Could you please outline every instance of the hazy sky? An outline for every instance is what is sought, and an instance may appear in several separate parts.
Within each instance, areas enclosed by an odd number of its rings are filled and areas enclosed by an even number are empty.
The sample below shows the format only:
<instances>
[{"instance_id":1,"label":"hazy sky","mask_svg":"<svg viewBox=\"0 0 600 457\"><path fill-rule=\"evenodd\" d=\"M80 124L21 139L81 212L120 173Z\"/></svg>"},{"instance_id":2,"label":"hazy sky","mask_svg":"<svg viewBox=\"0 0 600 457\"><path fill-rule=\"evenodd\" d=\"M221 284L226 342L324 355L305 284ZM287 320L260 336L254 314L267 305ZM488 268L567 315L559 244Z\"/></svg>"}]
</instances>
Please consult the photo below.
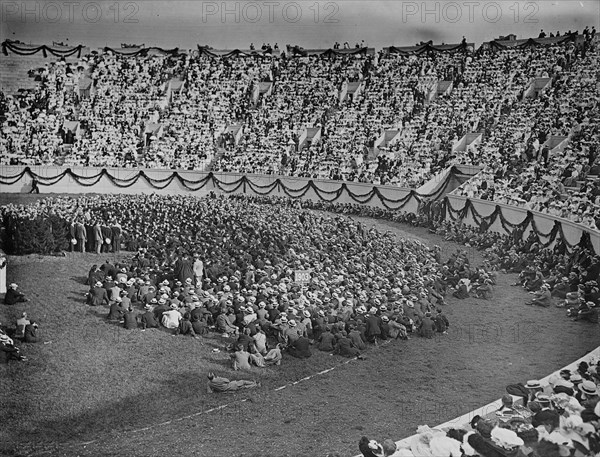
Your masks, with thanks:
<instances>
[{"instance_id":1,"label":"hazy sky","mask_svg":"<svg viewBox=\"0 0 600 457\"><path fill-rule=\"evenodd\" d=\"M477 44L513 32L520 38L537 36L542 28L547 32L574 30L594 25L598 28L600 20L600 0L486 1L464 0L452 1L348 1L208 1L100 0L96 1L78 0L35 1L27 0L1 0L1 40L8 38L38 44L62 41L75 45L81 43L94 47L119 46L122 42L164 47L195 48L196 44L207 44L222 49L245 48L253 41L258 47L264 42L277 43L282 47L287 43L318 48L330 47L335 41L355 43L362 40L374 47L412 45L419 41L433 39L435 43L458 43L464 34L469 41Z\"/></svg>"}]
</instances>

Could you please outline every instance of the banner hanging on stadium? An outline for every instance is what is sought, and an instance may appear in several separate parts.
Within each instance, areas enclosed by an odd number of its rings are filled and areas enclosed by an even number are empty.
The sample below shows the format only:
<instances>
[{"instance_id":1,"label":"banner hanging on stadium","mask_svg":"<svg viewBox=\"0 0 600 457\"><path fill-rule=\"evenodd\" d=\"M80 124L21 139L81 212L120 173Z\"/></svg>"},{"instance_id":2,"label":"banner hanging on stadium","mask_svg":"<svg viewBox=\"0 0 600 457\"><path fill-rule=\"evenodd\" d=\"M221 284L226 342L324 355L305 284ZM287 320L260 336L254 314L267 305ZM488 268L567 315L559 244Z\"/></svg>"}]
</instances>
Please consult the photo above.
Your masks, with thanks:
<instances>
[{"instance_id":1,"label":"banner hanging on stadium","mask_svg":"<svg viewBox=\"0 0 600 457\"><path fill-rule=\"evenodd\" d=\"M297 45L292 46L287 44L287 52L290 57L292 57L325 56L323 57L349 55L353 56L362 55L374 55L374 48L360 47L356 48L336 49L331 48L327 49L306 49Z\"/></svg>"},{"instance_id":2,"label":"banner hanging on stadium","mask_svg":"<svg viewBox=\"0 0 600 457\"><path fill-rule=\"evenodd\" d=\"M36 173L26 166L21 172L11 176L0 176L0 185L13 185L26 178L35 178L40 187L54 185L65 179L71 179L81 186L92 188L105 177L117 188L127 188L144 179L153 189L164 189L176 183L191 192L197 192L207 186L224 194L253 194L259 196L279 195L283 194L292 199L299 199L311 192L311 198L315 197L323 204L337 204L345 195L358 205L369 204L375 197L391 215L399 213L411 202L417 201L419 216L438 223L447 219L457 222L462 222L467 219L471 220L480 231L486 231L497 221L505 232L518 239L527 231L533 233L541 247L563 244L569 252L578 246L588 247L595 252L590 234L584 229L578 242L565 236L565 229L561 221L555 220L551 230L545 233L539 228L532 212L527 210L522 221L512 222L505 216L502 206L496 205L494 211L486 216L481 214L470 199L466 199L462 207L454 209L448 197L441 199L445 193L450 182L460 170L453 168L437 189L425 195L413 190L398 198L391 198L385 195L385 189L374 186L364 193L354 192L347 183L341 182L337 188L320 185L318 181L308 180L299 188L289 186L284 180L278 178L267 184L260 184L260 178L243 175L231 181L221 179L212 173L199 176L197 180L184 177L176 171L165 177L155 179L142 170L127 178L121 178L112 174L107 169L101 169L95 174L87 176L77 174L68 168L53 176L45 176Z\"/></svg>"},{"instance_id":3,"label":"banner hanging on stadium","mask_svg":"<svg viewBox=\"0 0 600 457\"><path fill-rule=\"evenodd\" d=\"M449 198L445 198L438 201L429 201L422 204L420 209L421 213L429 219L432 224L440 223L447 219L462 224L469 216L481 233L485 232L498 220L503 230L512 236L515 241L521 240L524 233L529 230L535 238L535 242L542 248L550 247L555 244L563 245L568 252L578 247L585 248L596 252L589 233L584 229L577 243L571 243L565 235L563 225L560 220L555 220L552 228L548 233L540 230L531 211L527 211L525 216L521 222L511 222L506 218L500 205L496 205L494 211L486 217L479 213L470 199L466 199L463 208L453 208Z\"/></svg>"},{"instance_id":4,"label":"banner hanging on stadium","mask_svg":"<svg viewBox=\"0 0 600 457\"><path fill-rule=\"evenodd\" d=\"M560 44L563 44L570 41L577 41L579 35L572 34L561 37L549 38L530 38L524 41L523 40L505 41L495 40L488 43L488 46L492 49L496 50L515 49L524 49L530 47L536 47ZM581 35L579 39L584 39Z\"/></svg>"},{"instance_id":5,"label":"banner hanging on stadium","mask_svg":"<svg viewBox=\"0 0 600 457\"><path fill-rule=\"evenodd\" d=\"M390 54L411 55L418 55L429 52L442 53L446 53L469 52L474 50L474 44L465 42L453 45L434 45L430 42L425 44L409 47L399 47L391 46L387 48L383 48Z\"/></svg>"},{"instance_id":6,"label":"banner hanging on stadium","mask_svg":"<svg viewBox=\"0 0 600 457\"><path fill-rule=\"evenodd\" d=\"M118 48L104 47L103 50L105 52L111 52L118 55L129 56L146 56L153 52L158 53L165 55L175 56L179 54L179 48L167 49L162 48L158 47L149 47L145 48L139 47L130 47Z\"/></svg>"},{"instance_id":7,"label":"banner hanging on stadium","mask_svg":"<svg viewBox=\"0 0 600 457\"><path fill-rule=\"evenodd\" d=\"M214 58L220 57L221 58L231 58L251 56L262 57L270 57L274 55L280 53L274 51L270 52L262 50L242 50L238 49L230 50L220 50L214 49L208 46L203 46L197 45L199 56L206 56Z\"/></svg>"},{"instance_id":8,"label":"banner hanging on stadium","mask_svg":"<svg viewBox=\"0 0 600 457\"><path fill-rule=\"evenodd\" d=\"M2 44L2 53L6 56L11 52L15 54L28 56L37 54L37 53L42 52L44 58L48 57L48 53L56 57L69 57L77 54L77 58L80 59L83 45L79 45L75 47L61 48L53 47L44 45L38 46L34 46L19 42L9 40L5 40Z\"/></svg>"}]
</instances>

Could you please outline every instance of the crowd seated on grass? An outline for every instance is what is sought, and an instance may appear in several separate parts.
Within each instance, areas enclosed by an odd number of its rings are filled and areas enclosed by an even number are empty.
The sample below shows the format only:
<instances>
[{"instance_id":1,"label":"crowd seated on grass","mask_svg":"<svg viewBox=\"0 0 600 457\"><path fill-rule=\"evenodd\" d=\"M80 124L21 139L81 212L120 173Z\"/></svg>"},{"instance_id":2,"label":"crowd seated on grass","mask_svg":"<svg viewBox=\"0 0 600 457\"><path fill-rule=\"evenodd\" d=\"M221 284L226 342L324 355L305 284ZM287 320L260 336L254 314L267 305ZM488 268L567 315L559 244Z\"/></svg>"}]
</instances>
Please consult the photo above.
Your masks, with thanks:
<instances>
[{"instance_id":1,"label":"crowd seated on grass","mask_svg":"<svg viewBox=\"0 0 600 457\"><path fill-rule=\"evenodd\" d=\"M12 361L24 361L28 359L21 353L20 348L16 346L15 341L30 344L41 342L39 331L39 324L35 321L29 318L27 312L22 312L20 316L16 321L14 327L9 325L6 326L0 323L0 364L8 364Z\"/></svg>"},{"instance_id":2,"label":"crowd seated on grass","mask_svg":"<svg viewBox=\"0 0 600 457\"><path fill-rule=\"evenodd\" d=\"M442 277L445 284L456 298L476 297L484 299L493 296L496 277L499 272L520 274L517 286L521 286L528 292L538 293L546 285L552 300L544 300L542 306L549 304L553 306L565 307L566 315L576 320L594 322L597 318L595 308L600 305L600 297L598 285L600 281L600 257L590 245L569 246L560 238L546 247L533 231L525 238L519 229L508 235L485 231L461 223L449 221L440 221L423 214L417 215L400 211L387 210L356 204L343 204L323 202L303 201L302 206L310 209L392 221L426 227L448 240L479 249L485 260L481 266L469 266L465 253L459 251L448 259L442 267Z\"/></svg>"},{"instance_id":3,"label":"crowd seated on grass","mask_svg":"<svg viewBox=\"0 0 600 457\"><path fill-rule=\"evenodd\" d=\"M588 246L576 246L569 248L560 238L550 246L545 246L533 232L523 240L519 229L507 236L448 221L438 221L424 215L418 215L355 204L328 203L323 201L297 201L272 197L255 197L233 196L228 199L217 197L200 202L223 202L223 210L243 202L260 207L264 204L284 207L279 211L291 211L305 223L317 223L314 215L300 211L306 209L389 220L428 227L445 239L480 249L485 259L484 265L469 265L466 254L459 252L449 258L436 274L440 282L433 290L429 285L428 298L434 317L437 304L443 303L443 296L449 292L458 298L475 297L485 299L493 296L498 271L520 274L519 284L528 292L539 293L545 284L552 298L541 303L563 306L573 319L580 311L594 319L594 313L586 313L592 303L599 304L597 283L600 279L600 257ZM215 247L224 243L228 250L234 249L234 241L244 235L229 235L221 214L218 230L198 232L195 224L210 220L207 213L197 222L175 215L173 210L167 205L163 214L158 210L167 202L184 205L181 212L187 214L193 200L182 197L162 197L151 195L139 197L121 196L66 198L47 198L29 206L8 205L3 208L4 220L14 217L30 220L56 215L70 221L74 216L84 222L86 230L93 230L92 221L123 220L121 243L129 250L152 250L153 257L144 256L143 264L149 263L153 267L174 262L170 250L180 249L182 245L189 244L188 253L195 252L204 261L209 282L203 279L203 287L218 285L220 277L226 276L230 282L233 275L240 291L244 285L241 266L249 267L248 262L237 261L237 267L225 266L233 255ZM110 223L104 222L100 224L107 234L95 242L93 235L88 243L102 246L101 253L109 252L115 241ZM278 244L274 235L270 235L268 242L244 241L237 250L251 246L259 258L260 248L274 249ZM239 333L239 328L214 314L210 325L219 325L224 333ZM278 279L294 280L291 273L307 262L296 259L284 274L279 273ZM282 239L301 243L299 235L294 237L289 220L282 229L286 233ZM261 269L252 275L264 275L264 281L274 274L261 263ZM296 317L287 316L297 324L302 322L301 309ZM369 300L363 311L371 311L372 297L367 293ZM326 242L320 239L314 242L331 250ZM145 223L149 210L153 214L151 223ZM129 277L133 270L131 265L125 265ZM418 301L422 292L418 288L414 294ZM358 292L354 291L353 302L359 301ZM173 227L181 228L175 234L168 231ZM251 224L242 222L247 232ZM99 263L93 271L101 271ZM214 240L212 246L204 239ZM337 287L325 283L329 289ZM380 306L387 300L380 298ZM374 274L364 267L368 275ZM265 310L270 305L266 299ZM429 305L420 311L426 312ZM265 226L263 222L255 226Z\"/></svg>"},{"instance_id":4,"label":"crowd seated on grass","mask_svg":"<svg viewBox=\"0 0 600 457\"><path fill-rule=\"evenodd\" d=\"M137 254L131 259L115 263L108 261L99 262L90 269L88 279L90 289L87 300L88 305L107 307L106 318L129 329L150 330L154 328L198 339L217 332L227 337L234 350L240 343L244 352L236 354L236 367L246 367L245 360L259 366L281 363L281 349L300 358L308 358L314 349L350 357L360 356L367 344L376 344L389 339L408 339L411 334L429 338L446 333L450 324L443 312L448 285L464 274L488 277L485 271L470 268L465 255L459 253L444 265L439 265L439 247L429 248L420 242L398 239L390 233L380 233L346 217L334 217L305 210L298 201L270 197L254 198L243 196L197 198L189 196L127 195L83 196L78 199L62 197L35 204L27 209L17 206L5 207L5 217L11 212L22 217L57 214L84 219L88 213L91 221L105 217L120 220L123 226L123 245ZM311 271L305 282L297 282L296 270Z\"/></svg>"},{"instance_id":5,"label":"crowd seated on grass","mask_svg":"<svg viewBox=\"0 0 600 457\"><path fill-rule=\"evenodd\" d=\"M576 369L561 370L549 377L547 383L534 380L507 386L499 409L484 416L474 415L469 425L441 430L423 426L417 427L417 434L402 442L400 446L388 439L382 443L364 436L359 440L358 447L364 457L418 457L422 456L451 457L476 456L485 457L523 457L596 456L600 454L600 401L599 378L600 364L596 361L580 362Z\"/></svg>"}]
</instances>

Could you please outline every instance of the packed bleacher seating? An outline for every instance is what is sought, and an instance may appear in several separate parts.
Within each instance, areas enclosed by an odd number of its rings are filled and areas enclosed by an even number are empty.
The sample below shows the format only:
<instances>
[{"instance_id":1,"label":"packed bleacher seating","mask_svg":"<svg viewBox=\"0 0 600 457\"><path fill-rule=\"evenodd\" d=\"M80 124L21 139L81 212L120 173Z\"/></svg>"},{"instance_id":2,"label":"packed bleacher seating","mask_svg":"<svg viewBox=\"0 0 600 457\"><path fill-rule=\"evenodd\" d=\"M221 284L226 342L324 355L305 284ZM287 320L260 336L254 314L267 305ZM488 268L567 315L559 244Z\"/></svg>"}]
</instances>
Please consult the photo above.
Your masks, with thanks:
<instances>
[{"instance_id":1,"label":"packed bleacher seating","mask_svg":"<svg viewBox=\"0 0 600 457\"><path fill-rule=\"evenodd\" d=\"M248 55L223 57L201 54L121 54L108 50L89 54L76 63L57 62L32 70L40 83L37 89L1 97L1 161L6 164L51 164L182 169L286 175L411 187L416 188L453 163L481 165L485 170L456 192L462 195L518 205L562 216L594 228L599 212L596 200L600 192L597 180L598 113L597 76L598 50L594 31L586 30L583 36L572 34L571 39L542 41L534 46L483 46L478 50L433 51L407 55L386 50L373 55L365 53L296 56ZM465 134L481 132L481 142L463 151L452 148ZM567 137L554 153L548 142L554 137ZM531 93L531 88L539 78L549 81L544 89Z\"/></svg>"},{"instance_id":2,"label":"packed bleacher seating","mask_svg":"<svg viewBox=\"0 0 600 457\"><path fill-rule=\"evenodd\" d=\"M472 198L483 198L552 214L597 229L596 222L600 215L597 199L598 193L595 177L598 171L597 154L600 138L598 128L600 109L597 87L599 49L587 41L582 49L573 48L572 53L558 59L553 74L552 85L536 98L515 101L508 114L498 122L494 133L476 146L470 157L462 156L462 162L473 161L485 166L485 170L454 193ZM566 145L553 151L546 141L553 136L566 137Z\"/></svg>"}]
</instances>

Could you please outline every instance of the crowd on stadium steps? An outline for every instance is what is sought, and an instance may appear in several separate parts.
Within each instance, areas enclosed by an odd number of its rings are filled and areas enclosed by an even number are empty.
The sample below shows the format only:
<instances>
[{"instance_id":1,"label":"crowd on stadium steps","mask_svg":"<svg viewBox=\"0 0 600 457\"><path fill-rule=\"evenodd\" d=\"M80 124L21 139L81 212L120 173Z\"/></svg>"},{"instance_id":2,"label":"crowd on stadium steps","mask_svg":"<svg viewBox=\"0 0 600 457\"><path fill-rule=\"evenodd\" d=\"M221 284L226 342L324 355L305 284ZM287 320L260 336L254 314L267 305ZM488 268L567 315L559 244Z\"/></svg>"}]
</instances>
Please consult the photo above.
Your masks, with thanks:
<instances>
[{"instance_id":1,"label":"crowd on stadium steps","mask_svg":"<svg viewBox=\"0 0 600 457\"><path fill-rule=\"evenodd\" d=\"M468 425L441 430L419 425L416 434L398 445L388 438L382 443L363 435L357 446L364 457L419 457L423 456L450 457L478 456L483 457L561 457L568 456L591 457L600 455L600 361L579 362L575 369L565 369L550 376L547 382L532 380L507 386L499 408L485 416L475 415Z\"/></svg>"},{"instance_id":2,"label":"crowd on stadium steps","mask_svg":"<svg viewBox=\"0 0 600 457\"><path fill-rule=\"evenodd\" d=\"M600 56L596 45L588 44L581 49L573 48L573 58L559 60L550 86L536 98L517 101L510 107L515 116L506 116L496 127L493 134L485 138L471 153L484 167L484 171L466 183L454 193L472 198L480 198L523 207L565 218L598 230L600 219L600 190L597 176L600 171L600 160L598 156L600 141L600 97L597 90L597 79L600 74L596 65ZM567 137L565 146L552 151L553 146L544 143L553 136ZM473 162L469 157L463 157L462 163Z\"/></svg>"},{"instance_id":3,"label":"crowd on stadium steps","mask_svg":"<svg viewBox=\"0 0 600 457\"><path fill-rule=\"evenodd\" d=\"M217 58L183 55L121 56L109 52L89 54L76 63L56 62L33 71L40 88L0 99L1 159L10 163L82 165L187 169L277 174L417 187L450 163L481 163L488 172L465 186L464 194L521 204L520 198L559 213L565 206L570 215L576 203L583 207L582 216L589 224L597 186L583 188L567 205L550 196L561 180L568 188L597 165L597 95L594 91L597 72L597 48L593 41L595 31L586 30L584 44L571 42L518 49L491 50L482 48L476 52L440 53L406 56L395 54L288 57L255 57ZM570 134L567 153L549 157L543 146L545 139L555 134ZM452 145L466 133L484 132L482 144L466 151L452 151ZM550 77L551 85L537 97L520 99L535 77ZM393 142L375 145L386 130L399 131ZM452 84L447 94L435 94L439 80ZM321 134L303 141L303 133L309 127ZM355 88L340 100L345 88ZM582 156L589 164L578 163ZM73 131L76 120L80 130Z\"/></svg>"}]
</instances>

